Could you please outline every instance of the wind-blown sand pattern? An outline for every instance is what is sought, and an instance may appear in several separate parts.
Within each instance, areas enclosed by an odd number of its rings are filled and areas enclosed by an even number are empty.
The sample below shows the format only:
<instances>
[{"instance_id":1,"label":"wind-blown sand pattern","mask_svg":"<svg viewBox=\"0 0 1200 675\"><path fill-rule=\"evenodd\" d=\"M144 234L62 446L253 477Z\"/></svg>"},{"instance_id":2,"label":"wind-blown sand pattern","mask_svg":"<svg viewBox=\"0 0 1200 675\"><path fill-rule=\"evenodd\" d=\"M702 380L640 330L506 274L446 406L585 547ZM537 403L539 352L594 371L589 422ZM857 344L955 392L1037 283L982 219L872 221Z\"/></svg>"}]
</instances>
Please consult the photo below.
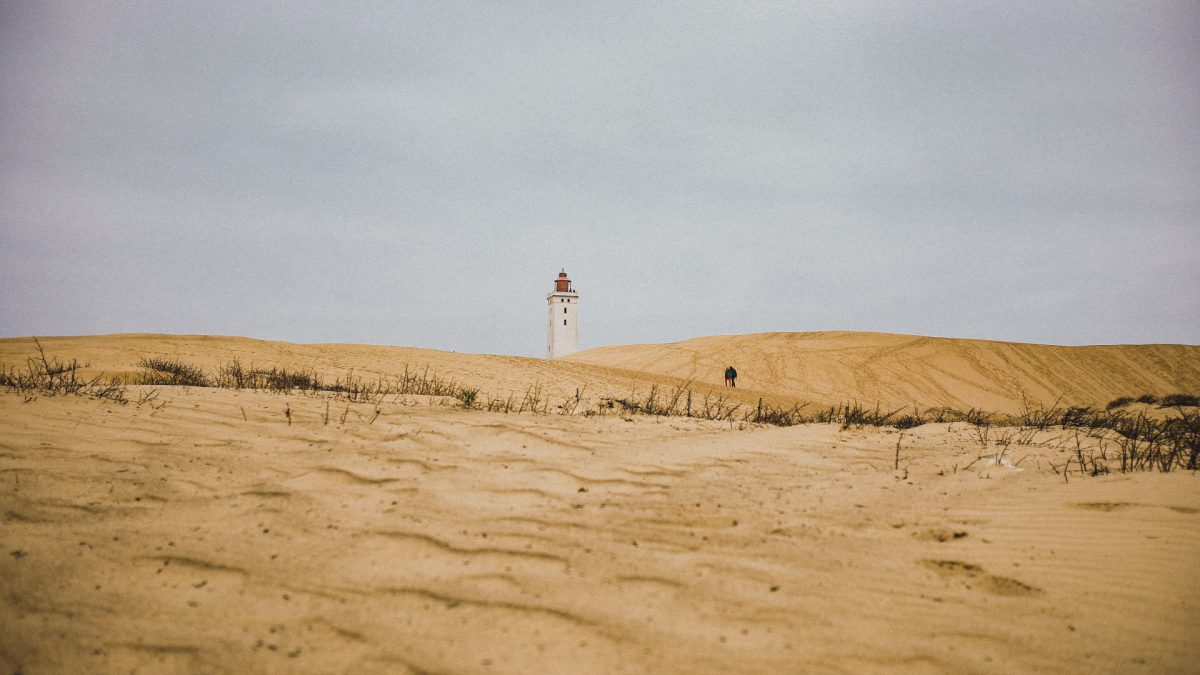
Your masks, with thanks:
<instances>
[{"instance_id":1,"label":"wind-blown sand pattern","mask_svg":"<svg viewBox=\"0 0 1200 675\"><path fill-rule=\"evenodd\" d=\"M69 397L0 396L0 661L9 672L812 672L954 671L1189 672L1199 663L1200 496L1196 475L1148 473L1065 479L1051 469L1073 449L1072 433L1054 429L1009 452L1017 469L989 464L971 426L932 423L903 432L822 425L776 428L661 417L518 415L465 411L417 397L390 398L380 406L331 401L327 397L161 386L154 404L137 405L137 386L128 404ZM245 351L250 341L152 337L43 340L51 353L117 372L155 349L212 367L234 349L261 364L384 370L395 354L383 348L262 344L264 352ZM535 362L565 392L576 375L596 389L620 391L658 379L598 366ZM526 360L430 352L427 360L443 370L490 373L495 386L522 386ZM12 364L29 344L0 342L4 361Z\"/></svg>"}]
</instances>

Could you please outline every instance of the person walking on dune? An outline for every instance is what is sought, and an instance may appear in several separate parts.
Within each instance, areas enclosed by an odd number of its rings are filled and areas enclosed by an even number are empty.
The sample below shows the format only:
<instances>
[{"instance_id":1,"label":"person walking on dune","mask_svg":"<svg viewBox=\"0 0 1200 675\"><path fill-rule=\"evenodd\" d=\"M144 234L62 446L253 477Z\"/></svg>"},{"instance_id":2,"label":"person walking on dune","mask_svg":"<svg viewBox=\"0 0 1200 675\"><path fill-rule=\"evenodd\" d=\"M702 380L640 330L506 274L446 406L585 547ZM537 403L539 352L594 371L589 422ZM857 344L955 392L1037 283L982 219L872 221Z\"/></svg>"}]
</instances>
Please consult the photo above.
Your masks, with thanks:
<instances>
[{"instance_id":1,"label":"person walking on dune","mask_svg":"<svg viewBox=\"0 0 1200 675\"><path fill-rule=\"evenodd\" d=\"M725 370L725 386L736 388L736 383L737 371L732 365Z\"/></svg>"}]
</instances>

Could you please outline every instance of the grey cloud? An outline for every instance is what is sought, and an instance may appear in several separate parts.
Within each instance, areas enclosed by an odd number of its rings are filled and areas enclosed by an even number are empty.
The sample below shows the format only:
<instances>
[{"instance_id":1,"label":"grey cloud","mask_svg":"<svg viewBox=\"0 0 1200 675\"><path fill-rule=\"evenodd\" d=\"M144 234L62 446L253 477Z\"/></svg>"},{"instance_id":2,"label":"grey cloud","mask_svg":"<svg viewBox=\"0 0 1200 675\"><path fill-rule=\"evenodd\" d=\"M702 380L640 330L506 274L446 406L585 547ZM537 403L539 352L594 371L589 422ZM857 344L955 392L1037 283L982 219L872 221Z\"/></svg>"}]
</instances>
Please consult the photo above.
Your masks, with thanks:
<instances>
[{"instance_id":1,"label":"grey cloud","mask_svg":"<svg viewBox=\"0 0 1200 675\"><path fill-rule=\"evenodd\" d=\"M358 341L535 355L543 353L544 295L557 268L567 266L583 292L582 346L761 330L860 329L1067 343L1200 341L1199 285L1200 157L1200 11L1194 3L731 3L555 5L232 3L223 6L159 3L5 3L0 29L0 331L8 334L160 330L240 334L305 341Z\"/></svg>"}]
</instances>

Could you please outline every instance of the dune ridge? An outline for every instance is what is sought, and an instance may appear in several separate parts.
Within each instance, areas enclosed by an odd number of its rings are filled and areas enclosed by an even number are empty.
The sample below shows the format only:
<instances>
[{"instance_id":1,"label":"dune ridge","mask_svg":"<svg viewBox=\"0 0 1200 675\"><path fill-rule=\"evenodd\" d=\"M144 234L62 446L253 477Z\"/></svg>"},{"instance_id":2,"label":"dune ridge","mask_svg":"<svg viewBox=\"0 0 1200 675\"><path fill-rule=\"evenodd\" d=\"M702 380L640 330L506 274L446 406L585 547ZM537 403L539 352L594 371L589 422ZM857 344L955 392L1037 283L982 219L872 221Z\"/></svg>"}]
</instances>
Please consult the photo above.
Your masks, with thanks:
<instances>
[{"instance_id":1,"label":"dune ridge","mask_svg":"<svg viewBox=\"0 0 1200 675\"><path fill-rule=\"evenodd\" d=\"M1055 403L1101 407L1120 395L1200 393L1200 346L1163 344L1137 345L1062 346L860 332L813 332L809 333L772 333L703 337L674 343L600 347L568 356L571 362L608 366L687 379L715 378L730 364L737 366L739 386L804 400L826 403L853 399L899 406L975 408L1015 414L1024 400L1043 405Z\"/></svg>"},{"instance_id":2,"label":"dune ridge","mask_svg":"<svg viewBox=\"0 0 1200 675\"><path fill-rule=\"evenodd\" d=\"M592 403L603 397L626 397L654 386L668 389L685 385L702 395L723 396L751 405L762 395L781 406L801 402L822 406L852 401L896 407L944 407L1016 414L1024 403L1102 406L1121 395L1200 393L1200 346L1160 344L1140 345L1061 346L859 332L818 332L814 333L773 333L702 337L675 343L599 347L556 360L497 355L471 354L407 347L343 344L300 344L238 337L141 334L40 338L48 353L89 363L84 373L122 375L134 374L141 357L174 357L212 372L231 359L263 367L279 364L311 370L330 380L351 374L368 379L392 376L406 368L425 369L482 390L486 396L519 396L530 387L539 385L557 404L579 393ZM36 353L32 338L1 338L0 365L17 366ZM722 371L731 363L739 368L738 390L723 389Z\"/></svg>"},{"instance_id":3,"label":"dune ridge","mask_svg":"<svg viewBox=\"0 0 1200 675\"><path fill-rule=\"evenodd\" d=\"M137 364L144 356L177 359L198 367L211 374L234 358L247 367L276 367L312 371L329 382L352 375L368 381L395 377L406 369L435 373L438 377L481 389L481 397L520 397L532 387L539 387L555 406L578 393L592 404L601 397L630 396L631 392L646 391L652 386L670 388L687 384L684 380L666 375L639 372L605 366L514 356L463 353L411 347L347 344L303 344L229 336L146 334L118 334L93 336L37 337L49 356L76 360L88 366L80 371L84 376L135 376L139 371ZM0 367L23 367L27 358L37 356L36 345L31 337L0 338ZM750 403L755 395L748 392L718 392L721 383L691 382L697 393L721 393Z\"/></svg>"}]
</instances>

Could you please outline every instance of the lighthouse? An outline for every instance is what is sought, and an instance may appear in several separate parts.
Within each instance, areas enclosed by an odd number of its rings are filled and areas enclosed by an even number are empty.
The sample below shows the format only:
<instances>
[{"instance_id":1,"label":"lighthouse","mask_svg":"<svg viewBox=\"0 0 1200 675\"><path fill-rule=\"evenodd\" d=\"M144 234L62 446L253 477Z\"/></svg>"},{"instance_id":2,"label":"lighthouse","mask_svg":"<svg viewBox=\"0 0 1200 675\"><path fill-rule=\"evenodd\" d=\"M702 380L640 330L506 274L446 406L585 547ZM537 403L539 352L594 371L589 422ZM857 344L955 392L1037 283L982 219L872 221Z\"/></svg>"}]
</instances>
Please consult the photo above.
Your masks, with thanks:
<instances>
[{"instance_id":1,"label":"lighthouse","mask_svg":"<svg viewBox=\"0 0 1200 675\"><path fill-rule=\"evenodd\" d=\"M578 297L564 268L555 280L555 289L547 296L548 306L548 357L552 359L562 357L578 351Z\"/></svg>"}]
</instances>

